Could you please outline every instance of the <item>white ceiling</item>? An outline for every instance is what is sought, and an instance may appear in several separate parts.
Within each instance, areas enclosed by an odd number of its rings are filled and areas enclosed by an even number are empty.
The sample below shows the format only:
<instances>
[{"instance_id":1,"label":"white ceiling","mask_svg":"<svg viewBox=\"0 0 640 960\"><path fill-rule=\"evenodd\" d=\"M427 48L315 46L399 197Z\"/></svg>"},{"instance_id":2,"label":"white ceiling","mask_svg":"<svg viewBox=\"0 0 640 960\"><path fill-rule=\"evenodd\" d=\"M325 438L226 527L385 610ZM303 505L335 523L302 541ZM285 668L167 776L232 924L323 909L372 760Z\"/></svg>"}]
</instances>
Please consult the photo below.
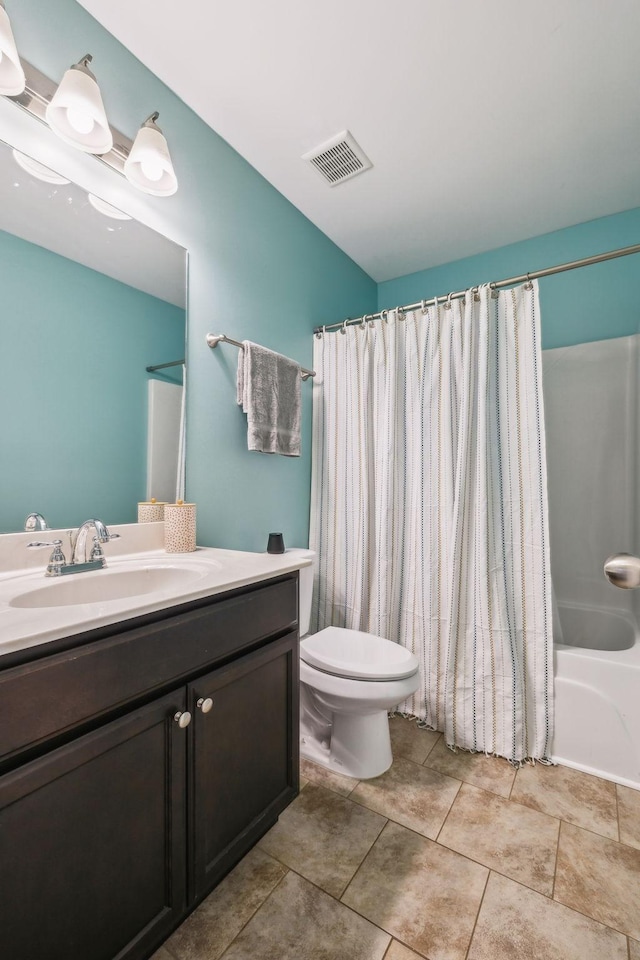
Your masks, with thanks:
<instances>
[{"instance_id":1,"label":"white ceiling","mask_svg":"<svg viewBox=\"0 0 640 960\"><path fill-rule=\"evenodd\" d=\"M81 4L370 275L380 281L640 205L640 3L636 0L484 0L227 0L138 0L134 3L115 3L111 0L80 0ZM300 156L343 129L349 129L374 164L373 169L331 189Z\"/></svg>"}]
</instances>

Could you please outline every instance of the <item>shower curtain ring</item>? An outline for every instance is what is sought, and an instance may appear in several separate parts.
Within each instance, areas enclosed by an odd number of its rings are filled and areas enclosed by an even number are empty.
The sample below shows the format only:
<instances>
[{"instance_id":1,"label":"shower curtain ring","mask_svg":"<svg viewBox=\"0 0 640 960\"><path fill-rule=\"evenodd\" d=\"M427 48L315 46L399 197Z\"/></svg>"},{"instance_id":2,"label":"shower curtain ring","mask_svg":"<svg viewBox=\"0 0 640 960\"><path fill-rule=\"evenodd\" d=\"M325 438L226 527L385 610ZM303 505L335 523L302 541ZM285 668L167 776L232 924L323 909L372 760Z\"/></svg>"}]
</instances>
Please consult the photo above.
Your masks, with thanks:
<instances>
[{"instance_id":1,"label":"shower curtain ring","mask_svg":"<svg viewBox=\"0 0 640 960\"><path fill-rule=\"evenodd\" d=\"M422 314L426 315L428 311L427 310L426 301L424 298L421 302L421 306Z\"/></svg>"},{"instance_id":2,"label":"shower curtain ring","mask_svg":"<svg viewBox=\"0 0 640 960\"><path fill-rule=\"evenodd\" d=\"M472 288L473 298L474 302L480 302L481 299L479 293L479 288L480 287L476 286Z\"/></svg>"},{"instance_id":3,"label":"shower curtain ring","mask_svg":"<svg viewBox=\"0 0 640 960\"><path fill-rule=\"evenodd\" d=\"M446 310L450 310L451 308L451 303L452 293L450 293L447 297L444 305L444 309Z\"/></svg>"},{"instance_id":4,"label":"shower curtain ring","mask_svg":"<svg viewBox=\"0 0 640 960\"><path fill-rule=\"evenodd\" d=\"M494 282L490 282L489 285L491 292L491 299L495 299L494 300L499 298L499 291L497 290Z\"/></svg>"},{"instance_id":5,"label":"shower curtain ring","mask_svg":"<svg viewBox=\"0 0 640 960\"><path fill-rule=\"evenodd\" d=\"M524 286L524 289L529 290L533 289L533 285L530 276L529 272L527 272L526 275L527 282Z\"/></svg>"},{"instance_id":6,"label":"shower curtain ring","mask_svg":"<svg viewBox=\"0 0 640 960\"><path fill-rule=\"evenodd\" d=\"M367 327L367 315L363 315L361 319L361 323L359 325L360 329L365 330Z\"/></svg>"},{"instance_id":7,"label":"shower curtain ring","mask_svg":"<svg viewBox=\"0 0 640 960\"><path fill-rule=\"evenodd\" d=\"M406 318L404 310L402 307L398 307L397 310L397 319L400 321L405 321Z\"/></svg>"},{"instance_id":8,"label":"shower curtain ring","mask_svg":"<svg viewBox=\"0 0 640 960\"><path fill-rule=\"evenodd\" d=\"M348 321L348 317L343 323L341 328L340 330L341 334L345 335L346 333L346 328Z\"/></svg>"}]
</instances>

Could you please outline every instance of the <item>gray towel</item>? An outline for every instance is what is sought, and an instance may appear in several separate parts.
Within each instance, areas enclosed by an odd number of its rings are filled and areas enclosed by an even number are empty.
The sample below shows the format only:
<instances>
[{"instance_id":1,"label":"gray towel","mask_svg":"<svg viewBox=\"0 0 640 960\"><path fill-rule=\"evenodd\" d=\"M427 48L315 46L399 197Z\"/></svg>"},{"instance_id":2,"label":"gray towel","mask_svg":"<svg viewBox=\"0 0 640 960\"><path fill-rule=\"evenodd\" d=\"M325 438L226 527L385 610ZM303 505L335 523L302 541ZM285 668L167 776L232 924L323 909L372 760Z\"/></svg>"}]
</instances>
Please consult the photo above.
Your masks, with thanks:
<instances>
[{"instance_id":1,"label":"gray towel","mask_svg":"<svg viewBox=\"0 0 640 960\"><path fill-rule=\"evenodd\" d=\"M244 341L239 356L237 376L237 401L247 415L248 427L248 449L265 453L276 453L288 456L300 456L301 444L301 367L288 358L249 341Z\"/></svg>"}]
</instances>

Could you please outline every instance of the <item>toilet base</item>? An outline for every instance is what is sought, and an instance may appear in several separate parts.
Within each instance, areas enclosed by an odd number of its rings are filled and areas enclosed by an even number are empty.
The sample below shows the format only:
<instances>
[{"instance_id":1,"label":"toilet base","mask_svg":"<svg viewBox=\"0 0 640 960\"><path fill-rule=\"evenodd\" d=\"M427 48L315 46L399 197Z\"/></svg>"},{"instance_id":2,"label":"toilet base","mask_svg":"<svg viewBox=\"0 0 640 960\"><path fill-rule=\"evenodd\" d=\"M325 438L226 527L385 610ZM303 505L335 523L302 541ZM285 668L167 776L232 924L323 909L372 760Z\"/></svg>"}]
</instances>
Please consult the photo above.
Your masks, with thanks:
<instances>
[{"instance_id":1,"label":"toilet base","mask_svg":"<svg viewBox=\"0 0 640 960\"><path fill-rule=\"evenodd\" d=\"M300 751L303 757L334 772L360 780L378 777L390 768L393 760L390 739L387 710L376 710L364 714L344 713L333 713L329 735L320 742L306 726L302 717Z\"/></svg>"}]
</instances>

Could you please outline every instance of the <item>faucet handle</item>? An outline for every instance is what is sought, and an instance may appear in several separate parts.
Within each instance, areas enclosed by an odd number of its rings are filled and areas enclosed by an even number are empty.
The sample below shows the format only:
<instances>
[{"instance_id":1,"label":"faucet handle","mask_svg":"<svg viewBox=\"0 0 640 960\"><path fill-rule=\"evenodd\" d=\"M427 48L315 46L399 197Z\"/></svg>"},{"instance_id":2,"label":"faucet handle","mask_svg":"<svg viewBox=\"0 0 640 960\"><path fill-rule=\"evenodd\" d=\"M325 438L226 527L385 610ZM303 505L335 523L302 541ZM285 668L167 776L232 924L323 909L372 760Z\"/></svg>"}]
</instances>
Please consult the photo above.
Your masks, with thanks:
<instances>
[{"instance_id":1,"label":"faucet handle","mask_svg":"<svg viewBox=\"0 0 640 960\"><path fill-rule=\"evenodd\" d=\"M60 551L61 552L60 548L62 544L62 540L58 539L51 541L33 541L27 544L28 549L38 548L42 548L51 546Z\"/></svg>"},{"instance_id":2,"label":"faucet handle","mask_svg":"<svg viewBox=\"0 0 640 960\"><path fill-rule=\"evenodd\" d=\"M27 544L27 549L47 547L54 547L50 556L46 572L46 576L55 576L60 574L62 567L66 566L66 559L61 548L62 540L56 539L50 542L42 541L34 541Z\"/></svg>"},{"instance_id":3,"label":"faucet handle","mask_svg":"<svg viewBox=\"0 0 640 960\"><path fill-rule=\"evenodd\" d=\"M89 559L90 561L101 560L104 565L105 557L101 544L112 540L119 539L120 535L116 533L113 534L108 534L106 538L100 539L96 534L93 538L93 547L92 547Z\"/></svg>"}]
</instances>

